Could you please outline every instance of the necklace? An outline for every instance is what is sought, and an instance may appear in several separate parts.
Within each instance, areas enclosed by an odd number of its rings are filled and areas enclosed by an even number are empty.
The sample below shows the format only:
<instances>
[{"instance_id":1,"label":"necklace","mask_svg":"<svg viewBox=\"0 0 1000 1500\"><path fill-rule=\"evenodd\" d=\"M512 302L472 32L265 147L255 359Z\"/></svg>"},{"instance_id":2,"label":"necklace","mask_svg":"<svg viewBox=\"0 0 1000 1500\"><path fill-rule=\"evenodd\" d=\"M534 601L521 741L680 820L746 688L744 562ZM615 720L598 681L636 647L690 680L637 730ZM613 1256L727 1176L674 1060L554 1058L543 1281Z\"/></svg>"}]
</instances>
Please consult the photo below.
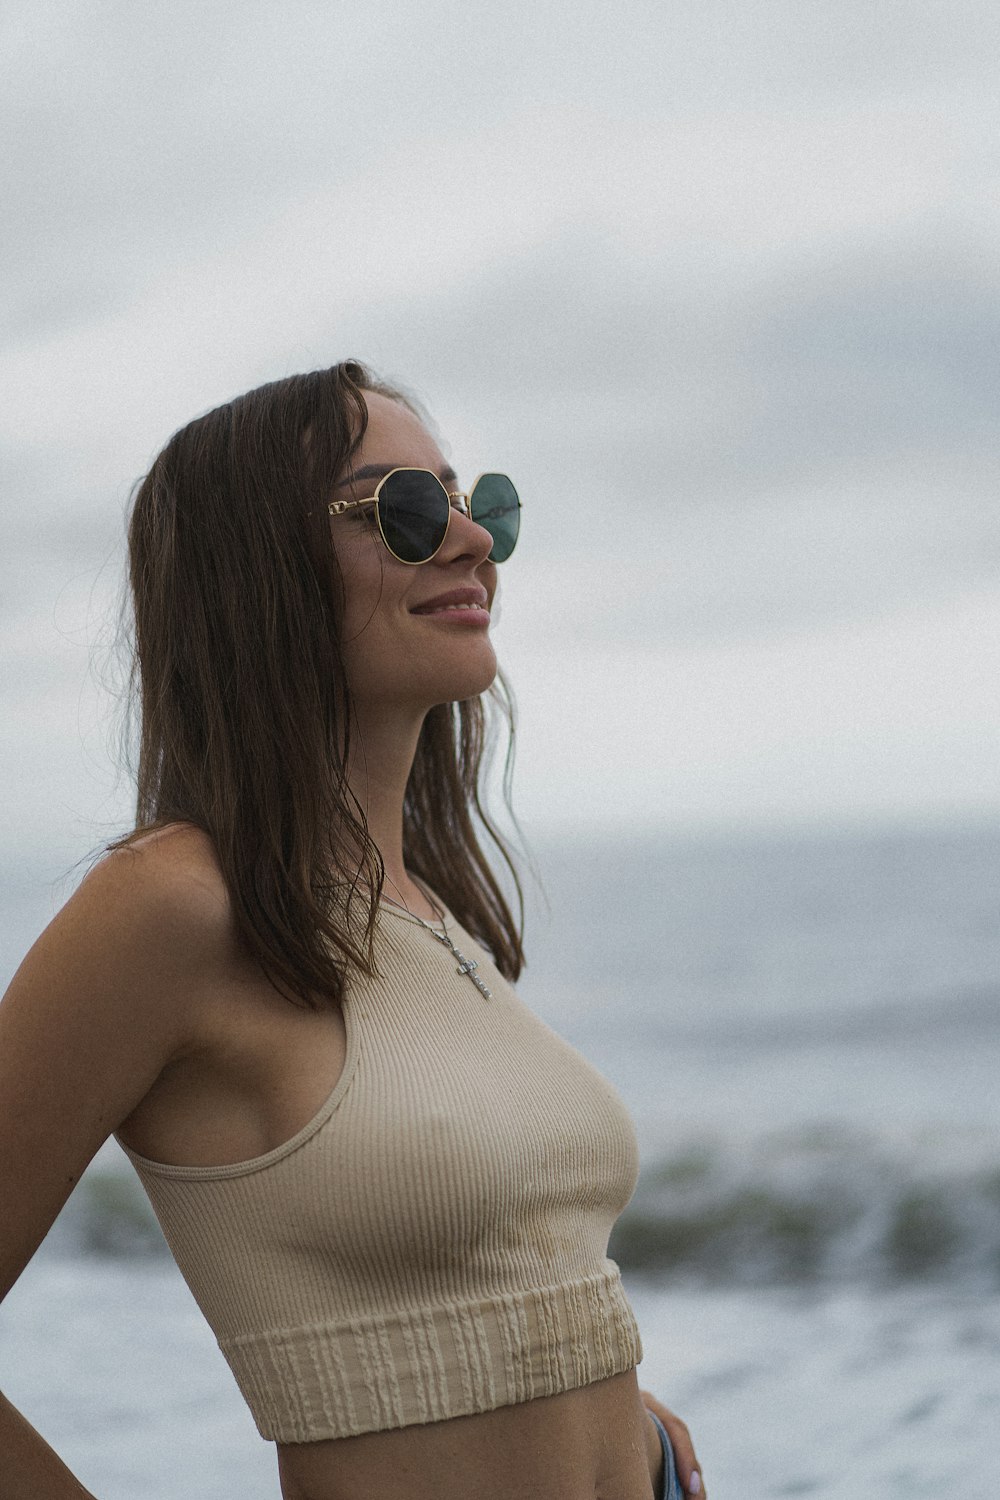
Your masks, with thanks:
<instances>
[{"instance_id":1,"label":"necklace","mask_svg":"<svg viewBox=\"0 0 1000 1500\"><path fill-rule=\"evenodd\" d=\"M383 900L406 911L409 916L427 930L433 937L446 946L459 961L456 972L468 977L486 999L492 999L491 992L475 972L478 968L478 961L469 959L463 955L454 943L448 933L443 913L431 897L424 892L428 900L435 912L443 930L439 932L420 917L410 911L404 902L395 901L383 895Z\"/></svg>"}]
</instances>

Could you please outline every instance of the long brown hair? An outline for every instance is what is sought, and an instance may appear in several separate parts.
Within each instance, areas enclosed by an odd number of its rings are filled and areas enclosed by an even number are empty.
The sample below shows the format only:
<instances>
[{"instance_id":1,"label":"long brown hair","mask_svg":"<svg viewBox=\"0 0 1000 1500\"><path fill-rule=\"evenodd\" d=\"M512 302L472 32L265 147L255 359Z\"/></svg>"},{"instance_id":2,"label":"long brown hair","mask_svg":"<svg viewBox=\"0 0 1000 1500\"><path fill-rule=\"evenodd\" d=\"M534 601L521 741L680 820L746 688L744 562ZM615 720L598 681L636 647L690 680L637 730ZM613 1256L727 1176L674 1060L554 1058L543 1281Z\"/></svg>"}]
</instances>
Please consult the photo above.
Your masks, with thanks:
<instances>
[{"instance_id":1,"label":"long brown hair","mask_svg":"<svg viewBox=\"0 0 1000 1500\"><path fill-rule=\"evenodd\" d=\"M136 828L108 848L125 847L152 828L183 820L203 829L215 846L242 941L280 992L310 1008L341 1000L350 963L373 975L376 910L386 872L360 806L347 785L351 712L338 629L343 610L343 582L331 539L326 503L332 486L360 444L367 425L366 389L402 401L424 419L418 404L354 360L262 386L211 411L176 432L134 491L128 530L133 633L129 703L138 731ZM523 893L510 852L483 806L482 791L499 717L508 734L502 790L509 815L515 709L502 674L484 696L433 707L424 720L404 801L404 858L492 954L502 974L515 979L523 967ZM483 832L505 863L517 897L517 923L480 842ZM363 885L364 938L346 918Z\"/></svg>"}]
</instances>

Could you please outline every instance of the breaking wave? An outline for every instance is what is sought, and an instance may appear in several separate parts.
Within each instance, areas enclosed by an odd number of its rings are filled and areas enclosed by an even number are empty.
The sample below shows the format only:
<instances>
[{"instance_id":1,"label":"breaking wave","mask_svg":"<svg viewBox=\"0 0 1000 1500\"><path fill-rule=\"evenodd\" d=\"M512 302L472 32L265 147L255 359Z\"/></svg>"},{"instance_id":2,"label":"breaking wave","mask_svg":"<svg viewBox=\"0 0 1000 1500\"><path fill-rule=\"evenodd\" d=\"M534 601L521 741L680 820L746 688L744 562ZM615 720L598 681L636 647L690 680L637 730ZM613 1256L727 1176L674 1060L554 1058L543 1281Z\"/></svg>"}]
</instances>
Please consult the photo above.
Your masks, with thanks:
<instances>
[{"instance_id":1,"label":"breaking wave","mask_svg":"<svg viewBox=\"0 0 1000 1500\"><path fill-rule=\"evenodd\" d=\"M931 1280L995 1288L1000 1282L1000 1164L994 1149L968 1138L885 1141L840 1127L818 1127L743 1144L704 1139L690 1141L681 1151L660 1157L643 1172L632 1201L616 1225L608 1251L624 1270L700 1284L779 1285L827 1282L882 1285Z\"/></svg>"}]
</instances>

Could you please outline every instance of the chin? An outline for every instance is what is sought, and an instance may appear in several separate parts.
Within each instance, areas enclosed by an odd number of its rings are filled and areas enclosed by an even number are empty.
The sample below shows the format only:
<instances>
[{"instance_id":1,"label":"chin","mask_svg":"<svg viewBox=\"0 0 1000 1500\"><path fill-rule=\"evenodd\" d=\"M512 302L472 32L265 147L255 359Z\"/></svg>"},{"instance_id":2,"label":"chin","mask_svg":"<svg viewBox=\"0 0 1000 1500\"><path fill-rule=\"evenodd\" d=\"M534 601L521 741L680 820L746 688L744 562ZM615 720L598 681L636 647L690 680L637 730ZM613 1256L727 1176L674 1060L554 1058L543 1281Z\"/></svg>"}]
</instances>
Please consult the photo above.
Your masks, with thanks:
<instances>
[{"instance_id":1,"label":"chin","mask_svg":"<svg viewBox=\"0 0 1000 1500\"><path fill-rule=\"evenodd\" d=\"M495 669L488 674L484 674L476 678L469 677L462 684L457 684L447 697L439 701L458 702L479 697L489 689L495 680L497 674Z\"/></svg>"},{"instance_id":2,"label":"chin","mask_svg":"<svg viewBox=\"0 0 1000 1500\"><path fill-rule=\"evenodd\" d=\"M497 659L491 645L478 662L466 661L459 667L457 663L453 671L442 671L438 680L439 695L435 695L437 702L455 702L477 697L488 690L496 678L498 667Z\"/></svg>"}]
</instances>

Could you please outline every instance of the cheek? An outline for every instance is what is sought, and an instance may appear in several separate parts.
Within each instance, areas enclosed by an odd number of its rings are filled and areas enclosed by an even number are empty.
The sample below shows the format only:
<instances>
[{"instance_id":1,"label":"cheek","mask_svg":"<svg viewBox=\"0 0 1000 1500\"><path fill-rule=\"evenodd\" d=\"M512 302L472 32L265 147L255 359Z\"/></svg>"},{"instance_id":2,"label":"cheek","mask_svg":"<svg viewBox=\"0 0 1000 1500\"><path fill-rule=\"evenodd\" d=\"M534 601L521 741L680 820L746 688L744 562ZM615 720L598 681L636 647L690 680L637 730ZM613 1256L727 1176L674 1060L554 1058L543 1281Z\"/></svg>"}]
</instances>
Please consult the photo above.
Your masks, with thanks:
<instances>
[{"instance_id":1,"label":"cheek","mask_svg":"<svg viewBox=\"0 0 1000 1500\"><path fill-rule=\"evenodd\" d=\"M382 549L375 538L360 535L336 550L343 581L345 605L345 628L359 629L381 609L390 591L389 585L380 553Z\"/></svg>"},{"instance_id":2,"label":"cheek","mask_svg":"<svg viewBox=\"0 0 1000 1500\"><path fill-rule=\"evenodd\" d=\"M406 630L407 618L399 587L389 571L381 568L363 568L344 580L346 595L341 639L345 663L357 687L367 678L381 680L394 675L401 661L407 656L410 643Z\"/></svg>"}]
</instances>

